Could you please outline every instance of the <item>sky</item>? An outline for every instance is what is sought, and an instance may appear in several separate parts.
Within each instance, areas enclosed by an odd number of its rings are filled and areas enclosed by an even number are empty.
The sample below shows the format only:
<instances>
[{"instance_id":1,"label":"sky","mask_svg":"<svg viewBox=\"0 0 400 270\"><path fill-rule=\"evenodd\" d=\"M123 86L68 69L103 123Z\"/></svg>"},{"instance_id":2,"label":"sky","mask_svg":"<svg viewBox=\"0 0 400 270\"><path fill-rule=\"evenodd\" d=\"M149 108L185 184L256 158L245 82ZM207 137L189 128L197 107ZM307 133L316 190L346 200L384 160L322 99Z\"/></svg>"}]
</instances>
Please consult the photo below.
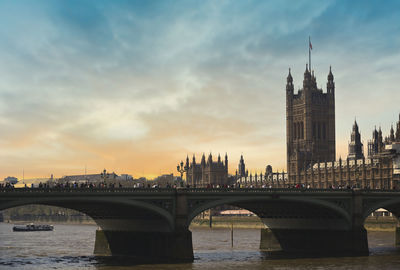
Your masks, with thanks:
<instances>
[{"instance_id":1,"label":"sky","mask_svg":"<svg viewBox=\"0 0 400 270\"><path fill-rule=\"evenodd\" d=\"M194 153L199 161L203 152L215 156L228 154L230 174L235 172L241 153L250 172L263 172L267 164L280 171L286 167L285 102L285 85L289 66L292 70L296 90L301 86L308 55L308 36L312 42L312 67L315 71L318 85L326 91L326 78L331 65L336 85L336 126L337 158L347 156L347 147L353 122L357 119L365 147L375 125L381 126L384 134L388 134L391 125L398 121L400 110L400 1L206 1L73 1L3 1L0 5L0 179L10 175L20 178L56 176L89 173L98 173L105 168L109 171L149 177L167 173L176 173L176 164Z\"/></svg>"}]
</instances>

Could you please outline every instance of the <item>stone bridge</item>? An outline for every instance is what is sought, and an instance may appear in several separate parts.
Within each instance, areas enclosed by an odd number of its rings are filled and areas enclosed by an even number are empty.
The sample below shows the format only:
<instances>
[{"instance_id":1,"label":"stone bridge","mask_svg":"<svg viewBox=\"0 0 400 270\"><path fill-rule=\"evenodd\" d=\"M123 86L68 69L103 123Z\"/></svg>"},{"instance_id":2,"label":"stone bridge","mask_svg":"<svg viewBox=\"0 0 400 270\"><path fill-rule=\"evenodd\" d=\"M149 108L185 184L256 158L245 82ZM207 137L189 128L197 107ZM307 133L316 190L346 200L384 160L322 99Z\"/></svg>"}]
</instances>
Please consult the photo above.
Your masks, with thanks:
<instances>
[{"instance_id":1,"label":"stone bridge","mask_svg":"<svg viewBox=\"0 0 400 270\"><path fill-rule=\"evenodd\" d=\"M387 190L355 190L295 189L197 189L186 188L176 189L135 189L131 188L99 189L16 189L0 190L0 210L31 204L38 204L63 207L73 209L89 215L101 229L96 232L95 253L107 255L128 255L143 259L166 261L193 261L192 239L189 227L192 220L203 211L221 205L232 205L254 212L267 227L261 231L261 248L271 250L279 248L284 252L326 256L351 256L368 255L368 244L364 221L369 214L379 208L384 208L398 216L400 212L400 192Z\"/></svg>"}]
</instances>

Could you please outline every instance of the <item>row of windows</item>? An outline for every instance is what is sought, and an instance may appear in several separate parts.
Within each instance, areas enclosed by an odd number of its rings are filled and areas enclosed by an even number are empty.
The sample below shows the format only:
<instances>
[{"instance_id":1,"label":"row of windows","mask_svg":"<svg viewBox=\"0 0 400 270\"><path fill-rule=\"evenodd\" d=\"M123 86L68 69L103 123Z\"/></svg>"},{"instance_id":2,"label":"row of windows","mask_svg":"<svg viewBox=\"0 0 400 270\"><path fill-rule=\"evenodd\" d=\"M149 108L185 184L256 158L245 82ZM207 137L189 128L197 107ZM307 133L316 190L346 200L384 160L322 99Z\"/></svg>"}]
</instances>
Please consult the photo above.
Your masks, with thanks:
<instances>
[{"instance_id":1,"label":"row of windows","mask_svg":"<svg viewBox=\"0 0 400 270\"><path fill-rule=\"evenodd\" d=\"M313 124L312 135L313 139L326 139L326 123L324 122L313 122L312 126Z\"/></svg>"},{"instance_id":2,"label":"row of windows","mask_svg":"<svg viewBox=\"0 0 400 270\"><path fill-rule=\"evenodd\" d=\"M326 122L313 122L312 127L312 135L313 139L321 139L325 140L327 136ZM302 122L295 122L293 125L293 135L295 140L298 139L304 139L304 123Z\"/></svg>"},{"instance_id":3,"label":"row of windows","mask_svg":"<svg viewBox=\"0 0 400 270\"><path fill-rule=\"evenodd\" d=\"M294 124L294 128L293 126L294 134L294 139L304 139L304 126L303 122L297 122L295 123Z\"/></svg>"}]
</instances>

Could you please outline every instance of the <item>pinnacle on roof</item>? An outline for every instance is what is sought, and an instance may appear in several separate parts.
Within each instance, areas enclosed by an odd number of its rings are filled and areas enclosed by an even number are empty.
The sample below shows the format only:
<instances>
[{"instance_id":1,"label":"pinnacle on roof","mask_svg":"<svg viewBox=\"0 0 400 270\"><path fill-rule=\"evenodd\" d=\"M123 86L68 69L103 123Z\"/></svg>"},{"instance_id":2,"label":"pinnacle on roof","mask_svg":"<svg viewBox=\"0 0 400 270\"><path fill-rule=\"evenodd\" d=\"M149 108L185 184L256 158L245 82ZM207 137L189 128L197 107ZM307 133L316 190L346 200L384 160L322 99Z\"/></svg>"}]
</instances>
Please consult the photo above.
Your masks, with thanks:
<instances>
[{"instance_id":1,"label":"pinnacle on roof","mask_svg":"<svg viewBox=\"0 0 400 270\"><path fill-rule=\"evenodd\" d=\"M287 81L288 83L292 83L293 81L293 79L291 74L291 70L289 67L289 73L287 77Z\"/></svg>"},{"instance_id":2,"label":"pinnacle on roof","mask_svg":"<svg viewBox=\"0 0 400 270\"><path fill-rule=\"evenodd\" d=\"M328 81L333 81L334 79L334 77L332 73L331 67L330 65L329 72L327 79L328 77Z\"/></svg>"}]
</instances>

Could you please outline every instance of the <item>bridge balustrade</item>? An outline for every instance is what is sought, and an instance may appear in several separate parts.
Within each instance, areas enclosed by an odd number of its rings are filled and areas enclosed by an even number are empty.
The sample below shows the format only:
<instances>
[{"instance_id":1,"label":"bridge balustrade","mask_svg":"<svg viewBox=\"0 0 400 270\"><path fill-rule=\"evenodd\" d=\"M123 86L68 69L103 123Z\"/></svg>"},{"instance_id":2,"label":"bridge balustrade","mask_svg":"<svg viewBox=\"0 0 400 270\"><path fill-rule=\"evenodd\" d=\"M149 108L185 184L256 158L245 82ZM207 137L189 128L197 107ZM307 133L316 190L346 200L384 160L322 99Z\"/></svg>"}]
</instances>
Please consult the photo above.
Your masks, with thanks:
<instances>
[{"instance_id":1,"label":"bridge balustrade","mask_svg":"<svg viewBox=\"0 0 400 270\"><path fill-rule=\"evenodd\" d=\"M72 192L83 193L145 193L157 193L164 192L171 193L179 191L179 192L196 193L213 193L230 192L253 193L275 193L277 192L294 193L350 193L356 190L363 192L376 193L374 192L399 193L400 189L336 189L296 188L129 188L125 187L111 188L82 188L78 187L76 188L8 188L0 189L0 193L36 193L53 192L68 193Z\"/></svg>"}]
</instances>

